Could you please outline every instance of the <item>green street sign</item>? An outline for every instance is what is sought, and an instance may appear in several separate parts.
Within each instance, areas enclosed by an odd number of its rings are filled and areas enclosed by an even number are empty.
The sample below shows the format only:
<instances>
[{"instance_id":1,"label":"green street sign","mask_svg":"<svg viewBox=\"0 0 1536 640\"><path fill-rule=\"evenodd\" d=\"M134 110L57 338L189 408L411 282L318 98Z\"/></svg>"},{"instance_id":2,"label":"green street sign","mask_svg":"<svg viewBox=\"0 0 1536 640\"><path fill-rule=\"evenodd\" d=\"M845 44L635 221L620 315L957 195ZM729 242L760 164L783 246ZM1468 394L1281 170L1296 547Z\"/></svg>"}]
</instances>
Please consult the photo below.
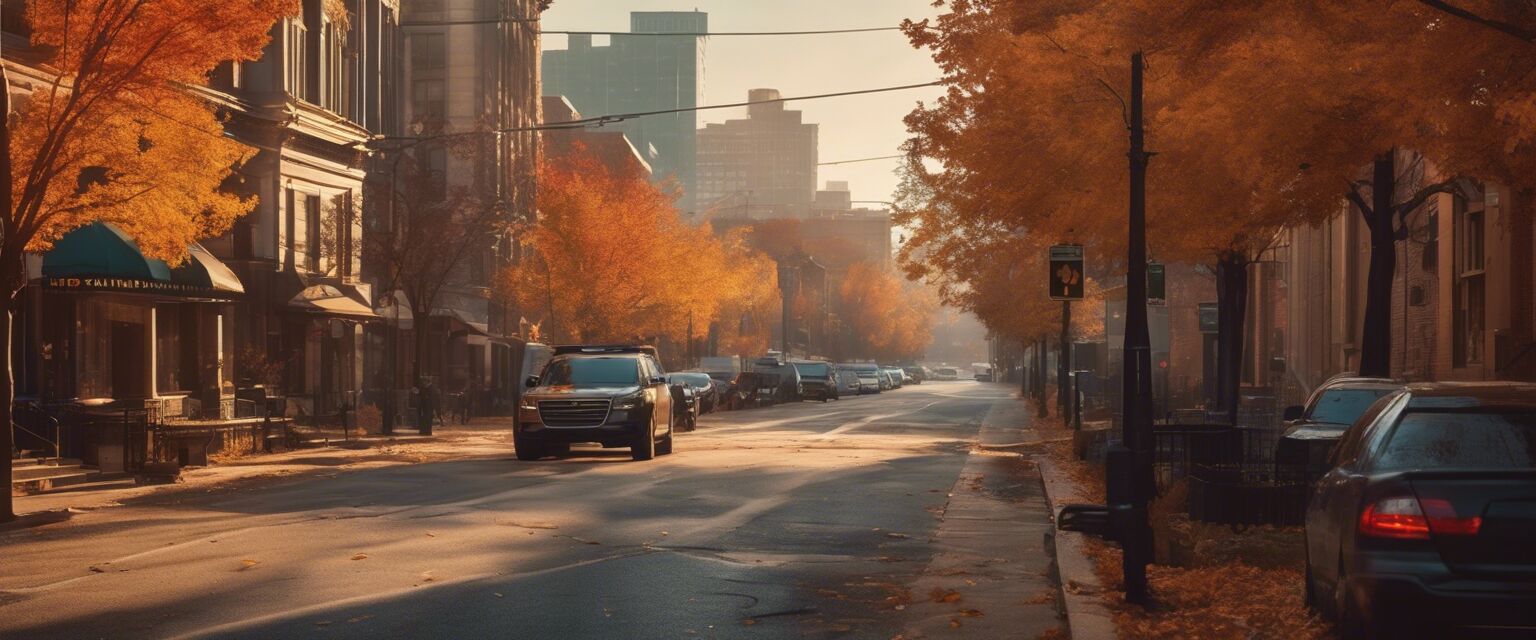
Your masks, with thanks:
<instances>
[{"instance_id":1,"label":"green street sign","mask_svg":"<svg viewBox=\"0 0 1536 640\"><path fill-rule=\"evenodd\" d=\"M1049 292L1051 300L1063 300L1067 301L1082 300L1085 294L1084 253L1082 245L1057 245L1049 248Z\"/></svg>"},{"instance_id":2,"label":"green street sign","mask_svg":"<svg viewBox=\"0 0 1536 640\"><path fill-rule=\"evenodd\" d=\"M1163 306L1167 305L1166 290L1166 272L1164 263L1150 262L1147 266L1146 274L1147 278L1147 305L1152 306Z\"/></svg>"}]
</instances>

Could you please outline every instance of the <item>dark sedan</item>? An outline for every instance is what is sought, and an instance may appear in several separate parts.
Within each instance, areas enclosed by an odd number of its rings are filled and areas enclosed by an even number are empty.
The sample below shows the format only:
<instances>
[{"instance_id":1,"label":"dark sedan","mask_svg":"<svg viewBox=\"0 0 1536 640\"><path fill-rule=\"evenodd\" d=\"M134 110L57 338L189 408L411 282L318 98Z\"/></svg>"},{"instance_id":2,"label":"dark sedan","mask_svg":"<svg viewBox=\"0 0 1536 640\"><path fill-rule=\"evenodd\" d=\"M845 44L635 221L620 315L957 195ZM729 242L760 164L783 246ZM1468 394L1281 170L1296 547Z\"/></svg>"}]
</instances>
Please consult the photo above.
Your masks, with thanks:
<instances>
[{"instance_id":1,"label":"dark sedan","mask_svg":"<svg viewBox=\"0 0 1536 640\"><path fill-rule=\"evenodd\" d=\"M1277 444L1276 457L1277 469L1285 480L1309 485L1328 470L1327 456L1339 438L1378 398L1403 388L1401 382L1375 378L1335 377L1317 388L1304 406L1288 407L1285 413L1286 429Z\"/></svg>"},{"instance_id":2,"label":"dark sedan","mask_svg":"<svg viewBox=\"0 0 1536 640\"><path fill-rule=\"evenodd\" d=\"M1333 466L1316 485L1306 515L1306 595L1309 604L1335 616L1346 637L1458 637L1470 634L1536 638L1536 385L1507 383L1457 384L1410 385L1375 402L1343 436L1329 458Z\"/></svg>"}]
</instances>

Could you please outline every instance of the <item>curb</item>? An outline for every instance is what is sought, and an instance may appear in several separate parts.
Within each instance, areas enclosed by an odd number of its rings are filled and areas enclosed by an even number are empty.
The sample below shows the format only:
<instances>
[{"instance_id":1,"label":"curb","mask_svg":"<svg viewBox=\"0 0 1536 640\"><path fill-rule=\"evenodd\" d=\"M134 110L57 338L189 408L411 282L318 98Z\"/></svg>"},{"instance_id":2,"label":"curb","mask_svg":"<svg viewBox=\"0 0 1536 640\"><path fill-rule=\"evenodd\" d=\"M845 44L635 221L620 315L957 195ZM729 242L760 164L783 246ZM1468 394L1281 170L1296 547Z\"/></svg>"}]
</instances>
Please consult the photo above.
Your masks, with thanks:
<instances>
[{"instance_id":1,"label":"curb","mask_svg":"<svg viewBox=\"0 0 1536 640\"><path fill-rule=\"evenodd\" d=\"M1100 597L1103 587L1094 571L1094 565L1085 552L1086 534L1054 529L1046 534L1048 547L1054 555L1058 574L1061 599L1064 604L1071 636L1076 640L1112 639L1117 637L1113 614ZM1040 472L1053 523L1063 504L1058 497L1065 493L1066 480L1062 479L1054 463L1044 456L1032 457Z\"/></svg>"},{"instance_id":2,"label":"curb","mask_svg":"<svg viewBox=\"0 0 1536 640\"><path fill-rule=\"evenodd\" d=\"M35 512L20 515L13 521L0 524L0 533L11 532L66 521L73 517L74 511L67 509L50 510Z\"/></svg>"}]
</instances>

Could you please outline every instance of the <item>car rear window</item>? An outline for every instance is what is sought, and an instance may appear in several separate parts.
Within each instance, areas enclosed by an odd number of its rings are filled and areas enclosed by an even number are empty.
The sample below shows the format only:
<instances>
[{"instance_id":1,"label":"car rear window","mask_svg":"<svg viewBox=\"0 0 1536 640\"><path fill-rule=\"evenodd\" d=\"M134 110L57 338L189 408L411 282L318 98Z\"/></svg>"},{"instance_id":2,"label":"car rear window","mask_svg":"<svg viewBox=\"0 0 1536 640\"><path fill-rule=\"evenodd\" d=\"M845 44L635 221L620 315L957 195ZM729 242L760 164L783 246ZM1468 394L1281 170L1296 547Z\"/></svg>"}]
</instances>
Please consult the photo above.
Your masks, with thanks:
<instances>
[{"instance_id":1,"label":"car rear window","mask_svg":"<svg viewBox=\"0 0 1536 640\"><path fill-rule=\"evenodd\" d=\"M1437 469L1475 470L1523 470L1536 469L1536 413L1524 412L1496 413L1447 412L1415 412L1404 415L1382 446L1375 466L1380 470Z\"/></svg>"},{"instance_id":2,"label":"car rear window","mask_svg":"<svg viewBox=\"0 0 1536 640\"><path fill-rule=\"evenodd\" d=\"M1311 421L1348 426L1352 424L1379 398L1392 392L1390 388L1381 389L1333 389L1325 391L1305 418Z\"/></svg>"},{"instance_id":3,"label":"car rear window","mask_svg":"<svg viewBox=\"0 0 1536 640\"><path fill-rule=\"evenodd\" d=\"M808 377L825 378L830 376L830 369L828 365L820 363L795 363L794 368L799 372L802 377Z\"/></svg>"},{"instance_id":4,"label":"car rear window","mask_svg":"<svg viewBox=\"0 0 1536 640\"><path fill-rule=\"evenodd\" d=\"M542 382L547 385L556 386L585 386L636 385L639 380L636 360L632 358L567 358L551 362Z\"/></svg>"}]
</instances>

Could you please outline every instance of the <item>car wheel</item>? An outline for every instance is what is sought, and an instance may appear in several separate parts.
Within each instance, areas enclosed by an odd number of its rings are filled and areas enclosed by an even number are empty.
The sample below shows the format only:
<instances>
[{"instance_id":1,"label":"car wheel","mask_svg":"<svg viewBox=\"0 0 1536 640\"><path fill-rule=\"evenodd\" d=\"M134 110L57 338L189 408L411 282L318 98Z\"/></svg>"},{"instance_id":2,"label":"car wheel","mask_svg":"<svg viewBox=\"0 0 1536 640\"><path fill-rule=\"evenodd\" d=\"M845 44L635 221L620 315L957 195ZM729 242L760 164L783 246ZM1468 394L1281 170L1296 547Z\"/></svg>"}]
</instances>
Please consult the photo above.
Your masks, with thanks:
<instances>
[{"instance_id":1,"label":"car wheel","mask_svg":"<svg viewBox=\"0 0 1536 640\"><path fill-rule=\"evenodd\" d=\"M670 431L660 442L655 445L655 455L668 455L673 452L674 434Z\"/></svg>"},{"instance_id":2,"label":"car wheel","mask_svg":"<svg viewBox=\"0 0 1536 640\"><path fill-rule=\"evenodd\" d=\"M652 460L656 454L656 445L654 417L641 433L635 435L635 440L631 446L632 460L637 461Z\"/></svg>"},{"instance_id":3,"label":"car wheel","mask_svg":"<svg viewBox=\"0 0 1536 640\"><path fill-rule=\"evenodd\" d=\"M523 437L518 437L514 435L514 445L516 458L521 461L535 461L545 456L544 448L528 439Z\"/></svg>"}]
</instances>

